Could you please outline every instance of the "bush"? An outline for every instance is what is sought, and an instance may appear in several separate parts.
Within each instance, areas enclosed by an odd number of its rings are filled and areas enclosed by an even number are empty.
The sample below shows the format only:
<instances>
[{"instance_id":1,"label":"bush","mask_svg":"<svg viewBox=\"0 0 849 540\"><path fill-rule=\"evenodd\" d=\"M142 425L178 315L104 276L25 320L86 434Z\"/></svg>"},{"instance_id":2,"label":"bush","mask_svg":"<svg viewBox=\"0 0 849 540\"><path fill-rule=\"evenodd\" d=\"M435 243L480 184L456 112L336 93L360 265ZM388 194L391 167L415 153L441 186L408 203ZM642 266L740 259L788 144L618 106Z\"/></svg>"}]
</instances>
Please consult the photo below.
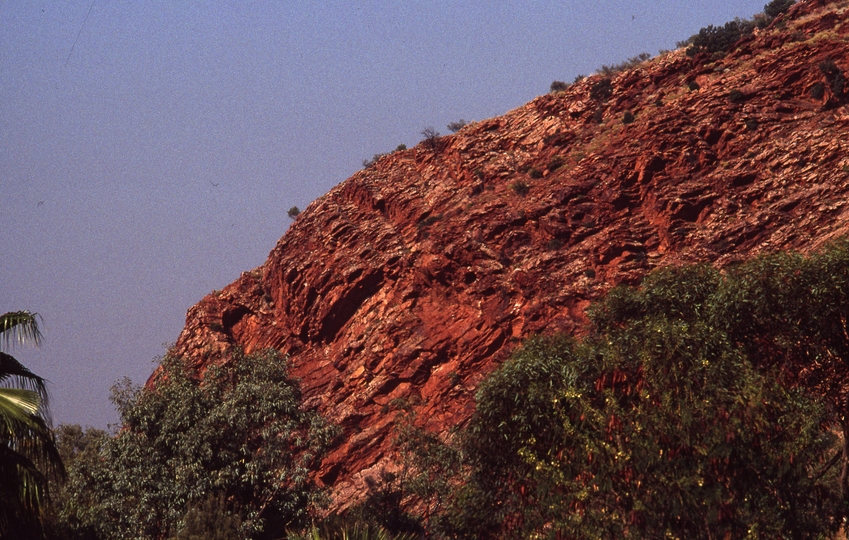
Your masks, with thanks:
<instances>
[{"instance_id":1,"label":"bush","mask_svg":"<svg viewBox=\"0 0 849 540\"><path fill-rule=\"evenodd\" d=\"M468 125L468 121L464 119L460 119L459 121L449 123L447 126L448 130L453 133L457 132L467 125Z\"/></svg>"},{"instance_id":2,"label":"bush","mask_svg":"<svg viewBox=\"0 0 849 540\"><path fill-rule=\"evenodd\" d=\"M554 157L553 156L545 168L549 171L554 171L563 166L566 162L565 157L558 155Z\"/></svg>"},{"instance_id":3,"label":"bush","mask_svg":"<svg viewBox=\"0 0 849 540\"><path fill-rule=\"evenodd\" d=\"M565 82L556 80L551 83L549 91L552 93L561 92L566 90L569 88L569 84Z\"/></svg>"},{"instance_id":4,"label":"bush","mask_svg":"<svg viewBox=\"0 0 849 540\"><path fill-rule=\"evenodd\" d=\"M606 101L612 95L613 89L611 78L605 77L593 83L590 90L590 99L597 101Z\"/></svg>"},{"instance_id":5,"label":"bush","mask_svg":"<svg viewBox=\"0 0 849 540\"><path fill-rule=\"evenodd\" d=\"M273 351L248 355L236 351L221 365L210 365L200 381L189 375L182 360L169 356L163 358L153 387L138 388L126 381L113 388L113 399L120 414L122 427L114 437L97 437L69 467L69 478L63 490L64 504L60 514L67 529L74 531L94 531L99 538L164 538L176 534L196 534L198 515L220 514L219 525L232 528L241 521L240 537L279 537L287 527L303 523L311 506L321 501L321 494L309 480L308 470L329 446L338 431L313 412L303 410L297 383L288 375L288 362Z\"/></svg>"},{"instance_id":6,"label":"bush","mask_svg":"<svg viewBox=\"0 0 849 540\"><path fill-rule=\"evenodd\" d=\"M687 83L687 86L690 91L696 91L700 89L700 85L694 80Z\"/></svg>"},{"instance_id":7,"label":"bush","mask_svg":"<svg viewBox=\"0 0 849 540\"><path fill-rule=\"evenodd\" d=\"M604 108L600 107L596 109L595 109L592 116L592 121L595 123L600 124L603 122L604 112Z\"/></svg>"},{"instance_id":8,"label":"bush","mask_svg":"<svg viewBox=\"0 0 849 540\"><path fill-rule=\"evenodd\" d=\"M833 60L827 60L820 63L818 67L820 71L826 78L834 95L839 99L841 98L844 92L846 81L845 77Z\"/></svg>"},{"instance_id":9,"label":"bush","mask_svg":"<svg viewBox=\"0 0 849 540\"><path fill-rule=\"evenodd\" d=\"M517 181L510 186L513 192L520 196L524 196L528 194L530 190L530 186L527 182L523 181Z\"/></svg>"},{"instance_id":10,"label":"bush","mask_svg":"<svg viewBox=\"0 0 849 540\"><path fill-rule=\"evenodd\" d=\"M292 206L287 212L288 217L292 219L294 219L301 213L300 209L296 206Z\"/></svg>"},{"instance_id":11,"label":"bush","mask_svg":"<svg viewBox=\"0 0 849 540\"><path fill-rule=\"evenodd\" d=\"M723 53L727 51L738 41L743 37L750 34L753 30L755 26L754 22L738 18L733 21L729 21L723 26L716 26L710 25L700 29L699 33L691 37L688 41L690 44L686 51L687 56L694 56L699 53L705 52L712 53Z\"/></svg>"},{"instance_id":12,"label":"bush","mask_svg":"<svg viewBox=\"0 0 849 540\"><path fill-rule=\"evenodd\" d=\"M643 52L638 55L630 58L618 64L610 65L603 65L596 72L608 76L612 75L616 73L637 67L651 58L651 53Z\"/></svg>"},{"instance_id":13,"label":"bush","mask_svg":"<svg viewBox=\"0 0 849 540\"><path fill-rule=\"evenodd\" d=\"M429 147L432 151L436 152L438 149L440 133L432 127L427 127L420 132L424 137L425 145Z\"/></svg>"},{"instance_id":14,"label":"bush","mask_svg":"<svg viewBox=\"0 0 849 540\"><path fill-rule=\"evenodd\" d=\"M810 90L810 94L813 99L819 100L823 98L825 94L826 85L821 82L817 82L812 86Z\"/></svg>"},{"instance_id":15,"label":"bush","mask_svg":"<svg viewBox=\"0 0 849 540\"><path fill-rule=\"evenodd\" d=\"M632 123L635 121L635 117L633 113L630 111L626 111L623 116L623 124L627 125Z\"/></svg>"},{"instance_id":16,"label":"bush","mask_svg":"<svg viewBox=\"0 0 849 540\"><path fill-rule=\"evenodd\" d=\"M729 94L728 98L731 103L739 103L744 101L744 96L741 90L737 89L733 89Z\"/></svg>"},{"instance_id":17,"label":"bush","mask_svg":"<svg viewBox=\"0 0 849 540\"><path fill-rule=\"evenodd\" d=\"M795 0L773 0L764 6L764 13L768 18L772 19L785 12L795 3Z\"/></svg>"}]
</instances>

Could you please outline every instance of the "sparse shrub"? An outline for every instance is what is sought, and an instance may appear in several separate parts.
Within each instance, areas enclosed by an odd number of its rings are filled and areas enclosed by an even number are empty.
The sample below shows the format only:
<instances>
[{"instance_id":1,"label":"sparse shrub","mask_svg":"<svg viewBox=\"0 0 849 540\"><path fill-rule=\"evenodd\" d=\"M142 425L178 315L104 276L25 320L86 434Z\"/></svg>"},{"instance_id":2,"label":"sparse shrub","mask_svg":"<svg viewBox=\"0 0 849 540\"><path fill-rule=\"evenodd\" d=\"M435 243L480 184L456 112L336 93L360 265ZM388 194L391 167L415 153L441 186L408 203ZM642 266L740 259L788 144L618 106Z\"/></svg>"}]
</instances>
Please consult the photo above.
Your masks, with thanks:
<instances>
[{"instance_id":1,"label":"sparse shrub","mask_svg":"<svg viewBox=\"0 0 849 540\"><path fill-rule=\"evenodd\" d=\"M772 19L785 12L795 3L795 0L773 0L764 6L764 13L768 18Z\"/></svg>"},{"instance_id":2,"label":"sparse shrub","mask_svg":"<svg viewBox=\"0 0 849 540\"><path fill-rule=\"evenodd\" d=\"M609 76L619 72L634 68L638 66L651 58L651 53L643 52L638 55L630 58L618 64L610 65L603 65L596 72L608 76Z\"/></svg>"},{"instance_id":3,"label":"sparse shrub","mask_svg":"<svg viewBox=\"0 0 849 540\"><path fill-rule=\"evenodd\" d=\"M833 60L825 60L818 65L819 69L826 79L830 86L833 93L838 99L842 97L845 88L846 80L842 72Z\"/></svg>"},{"instance_id":4,"label":"sparse shrub","mask_svg":"<svg viewBox=\"0 0 849 540\"><path fill-rule=\"evenodd\" d=\"M446 128L453 133L457 132L467 125L468 125L468 121L464 119L460 119L459 121L449 123Z\"/></svg>"},{"instance_id":5,"label":"sparse shrub","mask_svg":"<svg viewBox=\"0 0 849 540\"><path fill-rule=\"evenodd\" d=\"M378 153L373 156L370 160L363 160L362 164L364 168L368 169L374 166L377 162L388 154L386 153Z\"/></svg>"},{"instance_id":6,"label":"sparse shrub","mask_svg":"<svg viewBox=\"0 0 849 540\"><path fill-rule=\"evenodd\" d=\"M623 124L627 125L632 123L635 121L635 117L633 113L630 111L626 111L623 116Z\"/></svg>"},{"instance_id":7,"label":"sparse shrub","mask_svg":"<svg viewBox=\"0 0 849 540\"><path fill-rule=\"evenodd\" d=\"M822 82L817 82L811 87L810 92L811 97L816 100L819 100L823 98L825 94L826 85Z\"/></svg>"},{"instance_id":8,"label":"sparse shrub","mask_svg":"<svg viewBox=\"0 0 849 540\"><path fill-rule=\"evenodd\" d=\"M407 147L404 143L400 144L396 147L395 151L402 151L407 150Z\"/></svg>"},{"instance_id":9,"label":"sparse shrub","mask_svg":"<svg viewBox=\"0 0 849 540\"><path fill-rule=\"evenodd\" d=\"M688 40L690 44L685 53L689 56L694 56L699 53L705 52L712 53L722 53L726 52L738 41L743 37L750 34L753 30L756 24L752 21L738 18L728 22L723 26L716 26L710 25L701 29L698 34L694 35Z\"/></svg>"},{"instance_id":10,"label":"sparse shrub","mask_svg":"<svg viewBox=\"0 0 849 540\"><path fill-rule=\"evenodd\" d=\"M296 206L292 206L287 212L288 217L292 219L294 219L301 213L300 209Z\"/></svg>"},{"instance_id":11,"label":"sparse shrub","mask_svg":"<svg viewBox=\"0 0 849 540\"><path fill-rule=\"evenodd\" d=\"M440 133L430 126L422 130L421 134L424 138L425 145L429 147L432 151L436 152L438 150Z\"/></svg>"},{"instance_id":12,"label":"sparse shrub","mask_svg":"<svg viewBox=\"0 0 849 540\"><path fill-rule=\"evenodd\" d=\"M560 249L563 245L563 243L560 239L556 238L551 238L546 244L546 248L550 251L556 251Z\"/></svg>"},{"instance_id":13,"label":"sparse shrub","mask_svg":"<svg viewBox=\"0 0 849 540\"><path fill-rule=\"evenodd\" d=\"M417 222L416 226L420 229L427 227L437 222L442 217L435 215L429 215Z\"/></svg>"},{"instance_id":14,"label":"sparse shrub","mask_svg":"<svg viewBox=\"0 0 849 540\"><path fill-rule=\"evenodd\" d=\"M593 113L592 119L594 123L601 124L603 120L604 110L602 107L598 107Z\"/></svg>"},{"instance_id":15,"label":"sparse shrub","mask_svg":"<svg viewBox=\"0 0 849 540\"><path fill-rule=\"evenodd\" d=\"M551 83L550 88L550 93L562 92L568 89L569 84L565 82L556 80Z\"/></svg>"},{"instance_id":16,"label":"sparse shrub","mask_svg":"<svg viewBox=\"0 0 849 540\"><path fill-rule=\"evenodd\" d=\"M584 275L590 279L594 279L596 276L596 272L594 269L590 268L584 271Z\"/></svg>"},{"instance_id":17,"label":"sparse shrub","mask_svg":"<svg viewBox=\"0 0 849 540\"><path fill-rule=\"evenodd\" d=\"M613 89L612 82L609 77L605 77L593 83L590 90L590 99L598 101L605 101L612 95Z\"/></svg>"},{"instance_id":18,"label":"sparse shrub","mask_svg":"<svg viewBox=\"0 0 849 540\"><path fill-rule=\"evenodd\" d=\"M531 178L538 179L543 177L543 172L538 169L532 167L528 170L528 174Z\"/></svg>"},{"instance_id":19,"label":"sparse shrub","mask_svg":"<svg viewBox=\"0 0 849 540\"><path fill-rule=\"evenodd\" d=\"M519 196L524 196L528 194L530 190L530 185L526 182L521 180L516 182L511 185L511 189Z\"/></svg>"},{"instance_id":20,"label":"sparse shrub","mask_svg":"<svg viewBox=\"0 0 849 540\"><path fill-rule=\"evenodd\" d=\"M563 157L558 155L553 157L549 162L546 167L548 171L552 171L556 170L564 165L566 161Z\"/></svg>"},{"instance_id":21,"label":"sparse shrub","mask_svg":"<svg viewBox=\"0 0 849 540\"><path fill-rule=\"evenodd\" d=\"M695 34L684 40L677 41L676 44L676 48L680 49L681 48L688 47L691 45L697 34Z\"/></svg>"},{"instance_id":22,"label":"sparse shrub","mask_svg":"<svg viewBox=\"0 0 849 540\"><path fill-rule=\"evenodd\" d=\"M733 89L729 94L728 98L731 103L739 103L744 100L744 96L741 90L737 89Z\"/></svg>"},{"instance_id":23,"label":"sparse shrub","mask_svg":"<svg viewBox=\"0 0 849 540\"><path fill-rule=\"evenodd\" d=\"M578 76L577 74L573 81L573 84L577 84L578 83L586 78L586 75L580 74Z\"/></svg>"},{"instance_id":24,"label":"sparse shrub","mask_svg":"<svg viewBox=\"0 0 849 540\"><path fill-rule=\"evenodd\" d=\"M747 130L751 131L755 131L757 130L759 126L759 122L755 119L754 118L750 118L745 121L745 123Z\"/></svg>"},{"instance_id":25,"label":"sparse shrub","mask_svg":"<svg viewBox=\"0 0 849 540\"><path fill-rule=\"evenodd\" d=\"M694 80L687 82L687 86L690 91L696 91L700 89L700 85Z\"/></svg>"}]
</instances>

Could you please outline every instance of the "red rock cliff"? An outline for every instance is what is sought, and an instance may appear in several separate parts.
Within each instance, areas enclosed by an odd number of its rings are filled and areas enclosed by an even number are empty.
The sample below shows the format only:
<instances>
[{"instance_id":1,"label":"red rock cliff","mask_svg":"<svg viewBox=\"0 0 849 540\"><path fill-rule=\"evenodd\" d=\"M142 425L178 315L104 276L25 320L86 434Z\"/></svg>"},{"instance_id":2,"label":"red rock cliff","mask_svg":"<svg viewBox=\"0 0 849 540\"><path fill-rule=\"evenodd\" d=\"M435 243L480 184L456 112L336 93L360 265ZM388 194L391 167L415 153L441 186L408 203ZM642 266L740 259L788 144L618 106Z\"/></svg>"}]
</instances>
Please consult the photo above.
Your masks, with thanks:
<instances>
[{"instance_id":1,"label":"red rock cliff","mask_svg":"<svg viewBox=\"0 0 849 540\"><path fill-rule=\"evenodd\" d=\"M775 249L811 249L849 230L849 107L829 86L818 100L810 96L813 85L826 79L817 65L831 58L844 73L849 70L847 4L806 1L741 43L724 59L689 58L679 49L612 77L612 93L606 102L590 99L590 89L601 77L593 76L559 93L542 96L506 115L467 126L458 133L386 157L337 186L302 213L261 266L191 308L175 350L200 367L234 344L251 351L272 346L288 354L309 402L344 427L344 441L327 457L317 477L332 488L337 507L343 507L364 492L364 478L389 462L397 403L411 403L423 425L441 431L470 417L475 386L528 335L578 329L585 306L617 283L636 283L649 269L704 260L720 265ZM634 113L633 123L622 122L626 110Z\"/></svg>"}]
</instances>

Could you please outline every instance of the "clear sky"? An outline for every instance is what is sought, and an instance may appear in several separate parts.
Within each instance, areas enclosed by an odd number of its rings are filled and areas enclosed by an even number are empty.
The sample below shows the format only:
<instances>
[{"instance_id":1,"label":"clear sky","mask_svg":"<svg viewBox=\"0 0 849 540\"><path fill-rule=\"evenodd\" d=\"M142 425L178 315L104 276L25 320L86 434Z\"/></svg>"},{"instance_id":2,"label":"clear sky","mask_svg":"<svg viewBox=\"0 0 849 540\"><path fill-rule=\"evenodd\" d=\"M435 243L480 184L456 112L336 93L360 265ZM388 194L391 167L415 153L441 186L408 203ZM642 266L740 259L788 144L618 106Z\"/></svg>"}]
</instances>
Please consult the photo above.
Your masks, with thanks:
<instances>
[{"instance_id":1,"label":"clear sky","mask_svg":"<svg viewBox=\"0 0 849 540\"><path fill-rule=\"evenodd\" d=\"M670 48L702 27L761 12L765 0L446 1L380 0L362 2L261 0L240 2L164 0L0 0L0 312L28 309L43 316L44 346L9 351L35 372L50 380L54 423L78 423L102 428L117 421L108 388L124 375L141 384L151 372L154 361L180 333L187 309L212 290L222 288L244 272L261 264L290 223L285 211L295 204L302 208L356 171L372 154L419 142L421 129L430 125L445 133L446 124L459 119L478 120L500 115L548 91L552 80L567 81L638 54Z\"/></svg>"}]
</instances>

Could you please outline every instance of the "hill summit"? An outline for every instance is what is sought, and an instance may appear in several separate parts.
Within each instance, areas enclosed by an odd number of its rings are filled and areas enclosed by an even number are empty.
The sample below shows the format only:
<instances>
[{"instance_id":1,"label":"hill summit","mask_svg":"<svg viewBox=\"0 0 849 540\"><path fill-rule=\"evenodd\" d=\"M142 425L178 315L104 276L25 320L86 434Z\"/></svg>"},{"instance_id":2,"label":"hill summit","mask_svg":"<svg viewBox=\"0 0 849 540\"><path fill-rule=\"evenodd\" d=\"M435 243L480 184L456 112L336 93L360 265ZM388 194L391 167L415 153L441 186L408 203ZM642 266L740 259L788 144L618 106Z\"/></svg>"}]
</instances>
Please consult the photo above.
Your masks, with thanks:
<instances>
[{"instance_id":1,"label":"hill summit","mask_svg":"<svg viewBox=\"0 0 849 540\"><path fill-rule=\"evenodd\" d=\"M849 3L806 0L734 44L726 54L669 52L617 73L591 76L498 117L466 125L454 135L428 138L416 147L387 154L340 184L301 213L262 265L192 307L173 352L201 371L235 345L249 352L273 347L290 356L294 374L299 378L308 403L345 429L343 438L316 473L319 483L330 487L335 509L343 508L366 492L366 480L392 464L394 424L401 411L413 411L421 427L440 432L466 421L473 411L475 387L528 335L580 331L585 307L618 283L636 283L653 268L697 262L725 266L761 253L785 249L807 251L849 231L849 89L842 83L849 68Z\"/></svg>"}]
</instances>

